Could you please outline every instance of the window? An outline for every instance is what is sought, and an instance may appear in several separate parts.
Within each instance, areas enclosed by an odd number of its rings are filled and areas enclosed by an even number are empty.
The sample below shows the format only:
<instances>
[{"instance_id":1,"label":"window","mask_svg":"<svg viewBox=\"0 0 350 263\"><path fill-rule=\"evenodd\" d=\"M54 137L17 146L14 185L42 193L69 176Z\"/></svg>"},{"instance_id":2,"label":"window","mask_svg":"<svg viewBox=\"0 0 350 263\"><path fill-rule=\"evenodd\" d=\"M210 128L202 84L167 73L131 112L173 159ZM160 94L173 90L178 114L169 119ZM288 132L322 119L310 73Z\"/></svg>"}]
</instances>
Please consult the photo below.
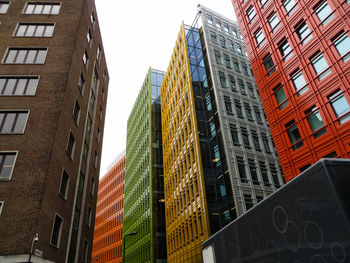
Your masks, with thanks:
<instances>
[{"instance_id":1,"label":"window","mask_svg":"<svg viewBox=\"0 0 350 263\"><path fill-rule=\"evenodd\" d=\"M238 53L242 55L242 49L240 44L238 43L236 43L236 48Z\"/></svg>"},{"instance_id":2,"label":"window","mask_svg":"<svg viewBox=\"0 0 350 263\"><path fill-rule=\"evenodd\" d=\"M280 52L283 59L283 61L287 61L291 56L292 58L293 53L289 44L289 43L285 37L278 45L278 48Z\"/></svg>"},{"instance_id":3,"label":"window","mask_svg":"<svg viewBox=\"0 0 350 263\"><path fill-rule=\"evenodd\" d=\"M296 32L302 44L303 45L309 41L312 37L311 31L310 30L306 24L307 23L303 22L298 26L297 25Z\"/></svg>"},{"instance_id":4,"label":"window","mask_svg":"<svg viewBox=\"0 0 350 263\"><path fill-rule=\"evenodd\" d=\"M251 83L247 83L248 89L249 94L251 98L255 98L254 88L253 87Z\"/></svg>"},{"instance_id":5,"label":"window","mask_svg":"<svg viewBox=\"0 0 350 263\"><path fill-rule=\"evenodd\" d=\"M243 115L240 102L237 100L235 100L235 106L237 114L237 115L239 118L243 118Z\"/></svg>"},{"instance_id":6,"label":"window","mask_svg":"<svg viewBox=\"0 0 350 263\"><path fill-rule=\"evenodd\" d=\"M219 72L220 83L222 88L227 88L226 82L226 78L224 73L223 72Z\"/></svg>"},{"instance_id":7,"label":"window","mask_svg":"<svg viewBox=\"0 0 350 263\"><path fill-rule=\"evenodd\" d=\"M258 136L256 131L252 130L251 132L252 132L253 143L256 151L261 151L261 149Z\"/></svg>"},{"instance_id":8,"label":"window","mask_svg":"<svg viewBox=\"0 0 350 263\"><path fill-rule=\"evenodd\" d=\"M316 14L323 26L325 26L334 16L333 12L329 5L328 6L327 1L323 1L322 3L315 8L315 12Z\"/></svg>"},{"instance_id":9,"label":"window","mask_svg":"<svg viewBox=\"0 0 350 263\"><path fill-rule=\"evenodd\" d=\"M248 105L250 104L245 103L244 105L247 117L248 117L248 120L253 121L253 118L250 106Z\"/></svg>"},{"instance_id":10,"label":"window","mask_svg":"<svg viewBox=\"0 0 350 263\"><path fill-rule=\"evenodd\" d=\"M88 227L92 226L91 225L92 214L92 210L91 207L88 207L87 218L87 222L86 222Z\"/></svg>"},{"instance_id":11,"label":"window","mask_svg":"<svg viewBox=\"0 0 350 263\"><path fill-rule=\"evenodd\" d=\"M95 69L93 73L92 80L92 84L93 84L92 86L94 90L95 91L96 91L99 81L99 77L97 68L95 66Z\"/></svg>"},{"instance_id":12,"label":"window","mask_svg":"<svg viewBox=\"0 0 350 263\"><path fill-rule=\"evenodd\" d=\"M276 188L279 188L281 184L280 184L277 171L275 164L271 163L269 163L269 165L273 181Z\"/></svg>"},{"instance_id":13,"label":"window","mask_svg":"<svg viewBox=\"0 0 350 263\"><path fill-rule=\"evenodd\" d=\"M81 93L83 93L84 85L85 81L83 76L81 72L78 83L78 87Z\"/></svg>"},{"instance_id":14,"label":"window","mask_svg":"<svg viewBox=\"0 0 350 263\"><path fill-rule=\"evenodd\" d=\"M28 111L0 111L0 134L23 134L26 124L28 115Z\"/></svg>"},{"instance_id":15,"label":"window","mask_svg":"<svg viewBox=\"0 0 350 263\"><path fill-rule=\"evenodd\" d=\"M286 96L282 85L280 83L278 86L273 89L274 90L274 94L278 107L280 110L286 107L289 103Z\"/></svg>"},{"instance_id":16,"label":"window","mask_svg":"<svg viewBox=\"0 0 350 263\"><path fill-rule=\"evenodd\" d=\"M333 39L332 41L339 54L344 62L348 61L350 58L350 39L347 34L342 31L339 35L334 38Z\"/></svg>"},{"instance_id":17,"label":"window","mask_svg":"<svg viewBox=\"0 0 350 263\"><path fill-rule=\"evenodd\" d=\"M231 102L229 97L224 96L224 100L227 114L229 115L233 115L233 112Z\"/></svg>"},{"instance_id":18,"label":"window","mask_svg":"<svg viewBox=\"0 0 350 263\"><path fill-rule=\"evenodd\" d=\"M279 28L280 22L278 18L276 13L273 13L268 19L269 24L271 28L272 32L274 32Z\"/></svg>"},{"instance_id":19,"label":"window","mask_svg":"<svg viewBox=\"0 0 350 263\"><path fill-rule=\"evenodd\" d=\"M283 3L285 9L288 15L291 15L297 7L297 6L295 2L295 0L285 0Z\"/></svg>"},{"instance_id":20,"label":"window","mask_svg":"<svg viewBox=\"0 0 350 263\"><path fill-rule=\"evenodd\" d=\"M246 64L242 62L241 64L242 66L242 70L244 74L244 75L249 76L248 69Z\"/></svg>"},{"instance_id":21,"label":"window","mask_svg":"<svg viewBox=\"0 0 350 263\"><path fill-rule=\"evenodd\" d=\"M210 34L212 43L217 44L218 44L217 37L216 33L212 31L210 31Z\"/></svg>"},{"instance_id":22,"label":"window","mask_svg":"<svg viewBox=\"0 0 350 263\"><path fill-rule=\"evenodd\" d=\"M216 27L221 30L221 24L220 20L216 19Z\"/></svg>"},{"instance_id":23,"label":"window","mask_svg":"<svg viewBox=\"0 0 350 263\"><path fill-rule=\"evenodd\" d=\"M47 48L9 48L5 57L4 62L4 63L9 64L44 64L46 58L47 52Z\"/></svg>"},{"instance_id":24,"label":"window","mask_svg":"<svg viewBox=\"0 0 350 263\"><path fill-rule=\"evenodd\" d=\"M229 27L227 23L224 23L224 30L226 34L229 34Z\"/></svg>"},{"instance_id":25,"label":"window","mask_svg":"<svg viewBox=\"0 0 350 263\"><path fill-rule=\"evenodd\" d=\"M263 124L259 109L258 107L254 106L254 110L257 122L260 124Z\"/></svg>"},{"instance_id":26,"label":"window","mask_svg":"<svg viewBox=\"0 0 350 263\"><path fill-rule=\"evenodd\" d=\"M313 136L315 139L326 133L327 131L325 127L321 116L316 106L314 106L305 111L305 114L309 124L312 132L313 132Z\"/></svg>"},{"instance_id":27,"label":"window","mask_svg":"<svg viewBox=\"0 0 350 263\"><path fill-rule=\"evenodd\" d=\"M260 173L261 171L262 178L265 186L270 187L271 185L268 174L267 169L267 168L264 162L260 161L259 160Z\"/></svg>"},{"instance_id":28,"label":"window","mask_svg":"<svg viewBox=\"0 0 350 263\"><path fill-rule=\"evenodd\" d=\"M233 58L233 62L234 68L236 72L242 72L240 70L239 63L237 59Z\"/></svg>"},{"instance_id":29,"label":"window","mask_svg":"<svg viewBox=\"0 0 350 263\"><path fill-rule=\"evenodd\" d=\"M219 35L220 45L224 48L226 48L225 38L221 35Z\"/></svg>"},{"instance_id":30,"label":"window","mask_svg":"<svg viewBox=\"0 0 350 263\"><path fill-rule=\"evenodd\" d=\"M227 68L231 68L231 65L229 56L226 54L224 54L224 61Z\"/></svg>"},{"instance_id":31,"label":"window","mask_svg":"<svg viewBox=\"0 0 350 263\"><path fill-rule=\"evenodd\" d=\"M85 49L83 56L83 62L86 67L88 63L88 55L86 50Z\"/></svg>"},{"instance_id":32,"label":"window","mask_svg":"<svg viewBox=\"0 0 350 263\"><path fill-rule=\"evenodd\" d=\"M294 119L292 120L286 124L285 125L288 136L290 140L291 146L292 144L292 149L295 150L303 146L304 145L299 131Z\"/></svg>"},{"instance_id":33,"label":"window","mask_svg":"<svg viewBox=\"0 0 350 263\"><path fill-rule=\"evenodd\" d=\"M269 0L260 0L260 2L263 8L269 3Z\"/></svg>"},{"instance_id":34,"label":"window","mask_svg":"<svg viewBox=\"0 0 350 263\"><path fill-rule=\"evenodd\" d=\"M248 10L246 14L247 14L248 19L250 23L252 23L256 17L256 14L253 6L251 6Z\"/></svg>"},{"instance_id":35,"label":"window","mask_svg":"<svg viewBox=\"0 0 350 263\"><path fill-rule=\"evenodd\" d=\"M310 58L310 61L317 75L319 80L321 80L327 76L331 73L331 70L328 65L327 62L322 53L319 52L314 55L314 56Z\"/></svg>"},{"instance_id":36,"label":"window","mask_svg":"<svg viewBox=\"0 0 350 263\"><path fill-rule=\"evenodd\" d=\"M273 61L271 54L268 54L265 58L264 56L263 63L264 65L268 76L272 75L275 72L276 68Z\"/></svg>"},{"instance_id":37,"label":"window","mask_svg":"<svg viewBox=\"0 0 350 263\"><path fill-rule=\"evenodd\" d=\"M254 184L258 185L260 184L257 173L255 161L252 159L248 159L248 163L251 176L253 183Z\"/></svg>"},{"instance_id":38,"label":"window","mask_svg":"<svg viewBox=\"0 0 350 263\"><path fill-rule=\"evenodd\" d=\"M7 76L5 77L0 77L0 96L28 96L35 95L39 79L38 77L25 77L11 76Z\"/></svg>"},{"instance_id":39,"label":"window","mask_svg":"<svg viewBox=\"0 0 350 263\"><path fill-rule=\"evenodd\" d=\"M291 74L291 79L296 91L297 91L297 95L299 96L305 93L308 89L306 82L300 70L298 68L296 71Z\"/></svg>"},{"instance_id":40,"label":"window","mask_svg":"<svg viewBox=\"0 0 350 263\"><path fill-rule=\"evenodd\" d=\"M213 26L213 19L211 15L207 15L207 20L209 25Z\"/></svg>"},{"instance_id":41,"label":"window","mask_svg":"<svg viewBox=\"0 0 350 263\"><path fill-rule=\"evenodd\" d=\"M230 86L232 91L237 91L234 77L230 75L229 74L229 78Z\"/></svg>"},{"instance_id":42,"label":"window","mask_svg":"<svg viewBox=\"0 0 350 263\"><path fill-rule=\"evenodd\" d=\"M95 23L96 19L95 21L95 16L93 12L92 11L90 18L90 20L93 26L95 25Z\"/></svg>"},{"instance_id":43,"label":"window","mask_svg":"<svg viewBox=\"0 0 350 263\"><path fill-rule=\"evenodd\" d=\"M1 215L4 204L4 201L0 201L0 217Z\"/></svg>"},{"instance_id":44,"label":"window","mask_svg":"<svg viewBox=\"0 0 350 263\"><path fill-rule=\"evenodd\" d=\"M232 30L232 32L233 36L237 37L238 36L237 33L237 29L233 27Z\"/></svg>"},{"instance_id":45,"label":"window","mask_svg":"<svg viewBox=\"0 0 350 263\"><path fill-rule=\"evenodd\" d=\"M299 168L300 172L303 172L304 171L312 165L309 163Z\"/></svg>"},{"instance_id":46,"label":"window","mask_svg":"<svg viewBox=\"0 0 350 263\"><path fill-rule=\"evenodd\" d=\"M94 168L97 168L98 160L98 155L96 151L94 153Z\"/></svg>"},{"instance_id":47,"label":"window","mask_svg":"<svg viewBox=\"0 0 350 263\"><path fill-rule=\"evenodd\" d=\"M228 39L227 42L228 42L228 46L231 51L234 51L234 45L232 40Z\"/></svg>"},{"instance_id":48,"label":"window","mask_svg":"<svg viewBox=\"0 0 350 263\"><path fill-rule=\"evenodd\" d=\"M239 79L238 78L239 88L240 90L243 95L247 95L246 94L245 88L243 80Z\"/></svg>"},{"instance_id":49,"label":"window","mask_svg":"<svg viewBox=\"0 0 350 263\"><path fill-rule=\"evenodd\" d=\"M87 40L88 44L90 44L92 39L92 34L91 36L90 28L87 33Z\"/></svg>"},{"instance_id":50,"label":"window","mask_svg":"<svg viewBox=\"0 0 350 263\"><path fill-rule=\"evenodd\" d=\"M54 219L54 220L51 237L50 244L58 248L59 246L61 234L61 231L63 222L63 218L56 213Z\"/></svg>"},{"instance_id":51,"label":"window","mask_svg":"<svg viewBox=\"0 0 350 263\"><path fill-rule=\"evenodd\" d=\"M78 124L80 113L80 106L77 100L75 100L74 108L73 112L73 116L72 114L74 120L76 124Z\"/></svg>"},{"instance_id":52,"label":"window","mask_svg":"<svg viewBox=\"0 0 350 263\"><path fill-rule=\"evenodd\" d=\"M265 42L265 38L261 28L260 28L255 32L254 36L255 36L256 43L257 41L257 46L259 47Z\"/></svg>"},{"instance_id":53,"label":"window","mask_svg":"<svg viewBox=\"0 0 350 263\"><path fill-rule=\"evenodd\" d=\"M215 50L214 52L216 61L217 64L221 65L222 63L221 55L219 51Z\"/></svg>"},{"instance_id":54,"label":"window","mask_svg":"<svg viewBox=\"0 0 350 263\"><path fill-rule=\"evenodd\" d=\"M103 110L101 105L100 104L99 115L99 119L102 120L103 114Z\"/></svg>"},{"instance_id":55,"label":"window","mask_svg":"<svg viewBox=\"0 0 350 263\"><path fill-rule=\"evenodd\" d=\"M25 14L48 14L55 15L59 14L60 8L60 3L47 3L40 2L36 3L28 3L24 11Z\"/></svg>"},{"instance_id":56,"label":"window","mask_svg":"<svg viewBox=\"0 0 350 263\"><path fill-rule=\"evenodd\" d=\"M327 97L330 102L331 105L335 114L338 119L339 123L342 124L350 120L350 108L349 104L344 96L344 95L340 89L337 89L336 91L331 94Z\"/></svg>"},{"instance_id":57,"label":"window","mask_svg":"<svg viewBox=\"0 0 350 263\"><path fill-rule=\"evenodd\" d=\"M234 124L230 124L230 127L231 135L233 143L235 146L239 146L240 145L239 141L238 132L236 126Z\"/></svg>"},{"instance_id":58,"label":"window","mask_svg":"<svg viewBox=\"0 0 350 263\"><path fill-rule=\"evenodd\" d=\"M83 257L83 261L84 263L88 262L88 241L86 240L84 240L84 246Z\"/></svg>"},{"instance_id":59,"label":"window","mask_svg":"<svg viewBox=\"0 0 350 263\"><path fill-rule=\"evenodd\" d=\"M17 28L15 32L15 36L20 37L52 37L54 29L54 25L53 23L43 24L23 23L19 23Z\"/></svg>"},{"instance_id":60,"label":"window","mask_svg":"<svg viewBox=\"0 0 350 263\"><path fill-rule=\"evenodd\" d=\"M247 210L251 209L254 205L253 200L251 196L251 194L244 194L245 205L246 209Z\"/></svg>"},{"instance_id":61,"label":"window","mask_svg":"<svg viewBox=\"0 0 350 263\"><path fill-rule=\"evenodd\" d=\"M13 170L16 159L17 152L0 152L0 181L6 180L10 180L12 175Z\"/></svg>"},{"instance_id":62,"label":"window","mask_svg":"<svg viewBox=\"0 0 350 263\"><path fill-rule=\"evenodd\" d=\"M95 187L95 181L94 177L91 177L91 187L90 191L91 195L94 195Z\"/></svg>"},{"instance_id":63,"label":"window","mask_svg":"<svg viewBox=\"0 0 350 263\"><path fill-rule=\"evenodd\" d=\"M324 158L337 158L338 156L336 151L334 151L330 153L325 155L326 156L321 157Z\"/></svg>"},{"instance_id":64,"label":"window","mask_svg":"<svg viewBox=\"0 0 350 263\"><path fill-rule=\"evenodd\" d=\"M62 174L60 187L59 192L59 193L65 200L67 197L69 181L70 176L69 176L68 172L64 169Z\"/></svg>"},{"instance_id":65,"label":"window","mask_svg":"<svg viewBox=\"0 0 350 263\"><path fill-rule=\"evenodd\" d=\"M92 121L89 113L88 116L86 124L86 131L88 135L90 135L92 126Z\"/></svg>"},{"instance_id":66,"label":"window","mask_svg":"<svg viewBox=\"0 0 350 263\"><path fill-rule=\"evenodd\" d=\"M271 153L270 147L269 144L267 137L265 133L261 133L263 143L265 151L267 152L265 153Z\"/></svg>"},{"instance_id":67,"label":"window","mask_svg":"<svg viewBox=\"0 0 350 263\"><path fill-rule=\"evenodd\" d=\"M240 178L242 183L248 183L247 174L246 175L245 165L244 161L242 157L238 157L237 155L237 162L239 173Z\"/></svg>"},{"instance_id":68,"label":"window","mask_svg":"<svg viewBox=\"0 0 350 263\"><path fill-rule=\"evenodd\" d=\"M4 14L7 13L8 8L10 3L9 1L0 1L0 14Z\"/></svg>"},{"instance_id":69,"label":"window","mask_svg":"<svg viewBox=\"0 0 350 263\"><path fill-rule=\"evenodd\" d=\"M73 134L71 133L73 132L70 132L68 140L67 148L66 151L69 157L72 159L74 150L75 142L75 138Z\"/></svg>"},{"instance_id":70,"label":"window","mask_svg":"<svg viewBox=\"0 0 350 263\"><path fill-rule=\"evenodd\" d=\"M241 129L242 137L245 148L250 149L251 147L249 139L248 133L246 129L247 128L241 127Z\"/></svg>"},{"instance_id":71,"label":"window","mask_svg":"<svg viewBox=\"0 0 350 263\"><path fill-rule=\"evenodd\" d=\"M93 92L91 92L90 101L89 102L90 106L89 104L89 110L93 111L95 103L95 96Z\"/></svg>"},{"instance_id":72,"label":"window","mask_svg":"<svg viewBox=\"0 0 350 263\"><path fill-rule=\"evenodd\" d=\"M97 130L96 139L98 144L100 141L100 129L98 126Z\"/></svg>"}]
</instances>

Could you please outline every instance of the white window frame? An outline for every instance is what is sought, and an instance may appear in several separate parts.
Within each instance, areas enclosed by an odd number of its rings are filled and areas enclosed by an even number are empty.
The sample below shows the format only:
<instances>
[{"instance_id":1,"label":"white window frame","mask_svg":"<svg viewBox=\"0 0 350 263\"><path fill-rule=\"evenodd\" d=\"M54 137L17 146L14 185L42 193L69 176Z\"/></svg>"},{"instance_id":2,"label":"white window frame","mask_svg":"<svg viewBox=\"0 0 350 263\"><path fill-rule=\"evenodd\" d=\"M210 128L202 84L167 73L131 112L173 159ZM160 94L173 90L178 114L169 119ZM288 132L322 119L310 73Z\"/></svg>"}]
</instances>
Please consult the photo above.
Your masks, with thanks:
<instances>
[{"instance_id":1,"label":"white window frame","mask_svg":"<svg viewBox=\"0 0 350 263\"><path fill-rule=\"evenodd\" d=\"M24 95L26 94L18 95L14 94L8 95L1 95L1 93L0 93L0 97L9 96L35 96L36 92L37 89L40 81L40 76L38 75L0 75L0 79L12 79L10 78L17 79L37 79L37 86L33 95ZM0 92L2 92L2 90L0 90Z\"/></svg>"},{"instance_id":2,"label":"white window frame","mask_svg":"<svg viewBox=\"0 0 350 263\"><path fill-rule=\"evenodd\" d=\"M25 37L32 38L52 38L53 36L56 24L55 22L22 22L18 22L14 31L12 35L14 37L19 37L27 38ZM53 26L52 36L27 36L25 35L21 36L17 36L17 31L18 33L19 27L22 25L31 25L38 26L42 25L47 26Z\"/></svg>"},{"instance_id":3,"label":"white window frame","mask_svg":"<svg viewBox=\"0 0 350 263\"><path fill-rule=\"evenodd\" d=\"M49 47L35 46L36 47L30 46L24 46L26 47L20 46L8 46L4 55L1 63L7 65L44 65L46 61L49 49ZM44 61L41 63L35 63L37 62L30 63L26 63L24 62L20 63L16 62L12 62L10 63L6 62L8 56L11 49L18 50L37 50L35 51L42 50L46 50L46 53Z\"/></svg>"},{"instance_id":4,"label":"white window frame","mask_svg":"<svg viewBox=\"0 0 350 263\"><path fill-rule=\"evenodd\" d=\"M14 133L16 132L2 133L0 130L0 135L13 134L24 134L28 120L29 119L30 111L29 109L2 109L1 108L0 113L5 112L25 112L26 110L27 114L27 117L24 125L23 128L22 132Z\"/></svg>"},{"instance_id":5,"label":"white window frame","mask_svg":"<svg viewBox=\"0 0 350 263\"><path fill-rule=\"evenodd\" d=\"M12 1L0 1L0 4L7 4L8 2L8 6L5 13L0 13L1 14L6 14L10 6L11 2Z\"/></svg>"},{"instance_id":6,"label":"white window frame","mask_svg":"<svg viewBox=\"0 0 350 263\"><path fill-rule=\"evenodd\" d=\"M23 11L22 9L22 14L29 15L59 15L61 11L62 3L62 2L53 1L51 2L32 1L28 1L24 6ZM25 13L26 9L27 11L28 4L35 4L52 5L59 5L59 9L58 14L43 14Z\"/></svg>"},{"instance_id":7,"label":"white window frame","mask_svg":"<svg viewBox=\"0 0 350 263\"><path fill-rule=\"evenodd\" d=\"M12 168L10 175L8 179L1 179L0 177L0 182L3 181L10 181L12 177L14 168L16 163L18 154L18 149L17 151L13 151L9 150L10 151L0 151L0 153L14 153L15 155L15 157Z\"/></svg>"},{"instance_id":8,"label":"white window frame","mask_svg":"<svg viewBox=\"0 0 350 263\"><path fill-rule=\"evenodd\" d=\"M62 170L60 184L58 191L59 195L65 200L67 200L68 192L69 185L70 181L70 175L66 169L64 167ZM68 175L68 179L66 189L64 195L62 195L60 191L61 190L63 175L65 171Z\"/></svg>"},{"instance_id":9,"label":"white window frame","mask_svg":"<svg viewBox=\"0 0 350 263\"><path fill-rule=\"evenodd\" d=\"M71 129L69 131L67 143L66 148L66 152L70 159L73 160L74 154L76 143L76 139ZM73 135L74 139L75 139L74 144L72 148L72 150L69 156L68 147L71 133Z\"/></svg>"},{"instance_id":10,"label":"white window frame","mask_svg":"<svg viewBox=\"0 0 350 263\"><path fill-rule=\"evenodd\" d=\"M50 245L52 245L54 247L59 248L61 239L63 225L64 221L63 217L56 212L53 219L52 225L52 229L50 237ZM56 216L60 217L62 220L59 231L57 241L57 247L56 245L51 243L52 239L53 231L54 231L54 227Z\"/></svg>"},{"instance_id":11,"label":"white window frame","mask_svg":"<svg viewBox=\"0 0 350 263\"><path fill-rule=\"evenodd\" d=\"M4 201L0 201L0 217L2 212L4 205Z\"/></svg>"}]
</instances>

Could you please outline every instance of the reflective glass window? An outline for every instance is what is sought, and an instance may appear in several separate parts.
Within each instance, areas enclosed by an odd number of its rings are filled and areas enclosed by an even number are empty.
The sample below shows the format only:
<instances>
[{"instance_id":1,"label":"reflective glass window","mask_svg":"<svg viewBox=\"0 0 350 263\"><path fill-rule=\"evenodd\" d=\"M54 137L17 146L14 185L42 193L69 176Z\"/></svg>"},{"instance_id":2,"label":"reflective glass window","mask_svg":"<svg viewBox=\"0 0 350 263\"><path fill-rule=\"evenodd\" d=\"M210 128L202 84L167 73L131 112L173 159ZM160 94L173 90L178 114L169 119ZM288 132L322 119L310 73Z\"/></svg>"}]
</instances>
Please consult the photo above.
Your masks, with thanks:
<instances>
[{"instance_id":1,"label":"reflective glass window","mask_svg":"<svg viewBox=\"0 0 350 263\"><path fill-rule=\"evenodd\" d=\"M331 70L328 65L326 60L323 55L324 54L319 53L319 54L311 58L310 61L313 66L314 69L319 80L321 80L327 76L331 73Z\"/></svg>"}]
</instances>

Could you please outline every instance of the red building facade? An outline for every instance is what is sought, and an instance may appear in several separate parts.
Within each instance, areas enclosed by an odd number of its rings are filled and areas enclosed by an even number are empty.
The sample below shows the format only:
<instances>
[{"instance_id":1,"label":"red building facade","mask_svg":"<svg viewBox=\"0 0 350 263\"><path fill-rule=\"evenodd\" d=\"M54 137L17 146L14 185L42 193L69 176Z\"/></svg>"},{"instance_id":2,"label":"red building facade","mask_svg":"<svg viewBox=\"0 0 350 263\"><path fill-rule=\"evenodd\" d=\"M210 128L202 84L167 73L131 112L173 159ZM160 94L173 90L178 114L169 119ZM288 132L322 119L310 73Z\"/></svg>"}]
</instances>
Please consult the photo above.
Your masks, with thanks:
<instances>
[{"instance_id":1,"label":"red building facade","mask_svg":"<svg viewBox=\"0 0 350 263\"><path fill-rule=\"evenodd\" d=\"M91 262L96 263L108 262L111 263L121 263L122 234L123 222L122 220L123 216L124 183L125 165L125 153L118 158L113 166L109 170L104 177L100 179L98 191L94 236L92 257Z\"/></svg>"},{"instance_id":2,"label":"red building facade","mask_svg":"<svg viewBox=\"0 0 350 263\"><path fill-rule=\"evenodd\" d=\"M287 182L321 158L327 157L350 158L350 32L350 0L232 0L238 22L240 26L253 71L285 177Z\"/></svg>"}]
</instances>

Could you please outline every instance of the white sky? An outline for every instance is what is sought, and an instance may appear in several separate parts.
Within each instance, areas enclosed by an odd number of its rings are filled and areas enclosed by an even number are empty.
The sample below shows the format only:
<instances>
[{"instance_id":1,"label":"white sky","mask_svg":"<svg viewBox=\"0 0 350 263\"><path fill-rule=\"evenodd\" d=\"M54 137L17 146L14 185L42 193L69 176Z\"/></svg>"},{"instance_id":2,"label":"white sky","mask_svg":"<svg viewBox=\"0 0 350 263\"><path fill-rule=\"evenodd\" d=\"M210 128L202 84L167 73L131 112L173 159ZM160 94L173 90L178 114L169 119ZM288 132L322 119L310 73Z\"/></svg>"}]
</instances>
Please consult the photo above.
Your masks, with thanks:
<instances>
[{"instance_id":1,"label":"white sky","mask_svg":"<svg viewBox=\"0 0 350 263\"><path fill-rule=\"evenodd\" d=\"M129 0L95 0L97 11L110 78L104 133L100 178L106 173L107 168L126 146L126 138L127 120L149 67L166 71L180 28L182 19L185 24L191 25L197 13L197 7L199 3L219 13L232 20L236 20L231 0L142 0L133 1Z\"/></svg>"}]
</instances>

